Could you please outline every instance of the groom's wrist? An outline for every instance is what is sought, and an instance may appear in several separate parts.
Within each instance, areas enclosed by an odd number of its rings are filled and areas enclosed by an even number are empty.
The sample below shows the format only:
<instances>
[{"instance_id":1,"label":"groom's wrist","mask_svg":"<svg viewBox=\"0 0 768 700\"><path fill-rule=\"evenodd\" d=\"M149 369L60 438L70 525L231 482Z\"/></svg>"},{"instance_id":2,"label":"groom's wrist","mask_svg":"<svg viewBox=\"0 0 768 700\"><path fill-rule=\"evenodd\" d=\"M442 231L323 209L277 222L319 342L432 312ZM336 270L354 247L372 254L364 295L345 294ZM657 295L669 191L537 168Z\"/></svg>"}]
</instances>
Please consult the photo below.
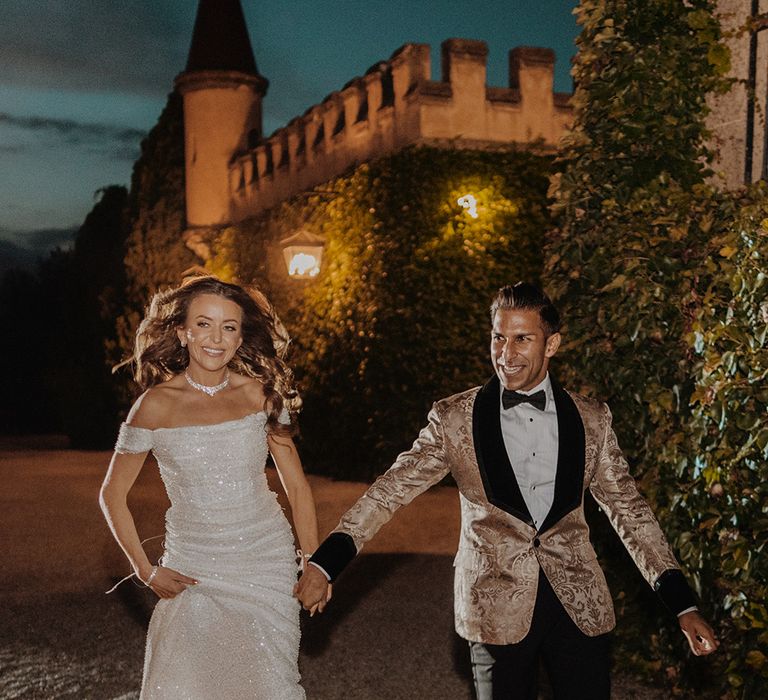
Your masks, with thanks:
<instances>
[{"instance_id":1,"label":"groom's wrist","mask_svg":"<svg viewBox=\"0 0 768 700\"><path fill-rule=\"evenodd\" d=\"M357 553L357 548L351 536L342 532L333 532L327 537L310 558L309 563L320 569L332 583L348 564L353 560Z\"/></svg>"},{"instance_id":2,"label":"groom's wrist","mask_svg":"<svg viewBox=\"0 0 768 700\"><path fill-rule=\"evenodd\" d=\"M329 582L331 582L331 577L329 573L321 566L316 562L310 561L309 560L308 564L319 570L325 577L328 581Z\"/></svg>"},{"instance_id":3,"label":"groom's wrist","mask_svg":"<svg viewBox=\"0 0 768 700\"><path fill-rule=\"evenodd\" d=\"M699 609L698 606L691 606L677 613L677 617L679 618L684 615L690 612L698 612Z\"/></svg>"},{"instance_id":4,"label":"groom's wrist","mask_svg":"<svg viewBox=\"0 0 768 700\"><path fill-rule=\"evenodd\" d=\"M656 592L664 604L670 611L673 614L677 616L692 609L697 609L697 601L681 570L677 569L668 569L659 576L655 583L654 587Z\"/></svg>"}]
</instances>

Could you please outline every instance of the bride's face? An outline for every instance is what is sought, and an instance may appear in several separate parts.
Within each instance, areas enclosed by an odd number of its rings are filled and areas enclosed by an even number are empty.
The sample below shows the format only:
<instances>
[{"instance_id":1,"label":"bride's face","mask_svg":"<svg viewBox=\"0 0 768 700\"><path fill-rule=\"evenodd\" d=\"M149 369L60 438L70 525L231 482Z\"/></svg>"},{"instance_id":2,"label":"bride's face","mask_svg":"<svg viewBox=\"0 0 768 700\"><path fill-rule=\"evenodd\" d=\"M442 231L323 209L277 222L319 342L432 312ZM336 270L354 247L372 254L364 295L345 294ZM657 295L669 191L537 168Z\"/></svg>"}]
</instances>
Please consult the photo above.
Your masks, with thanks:
<instances>
[{"instance_id":1,"label":"bride's face","mask_svg":"<svg viewBox=\"0 0 768 700\"><path fill-rule=\"evenodd\" d=\"M192 370L196 369L212 372L219 371L227 365L243 341L241 332L242 322L242 309L237 303L216 294L200 294L191 300L184 325L176 331L180 342L187 345L189 352L189 366Z\"/></svg>"}]
</instances>

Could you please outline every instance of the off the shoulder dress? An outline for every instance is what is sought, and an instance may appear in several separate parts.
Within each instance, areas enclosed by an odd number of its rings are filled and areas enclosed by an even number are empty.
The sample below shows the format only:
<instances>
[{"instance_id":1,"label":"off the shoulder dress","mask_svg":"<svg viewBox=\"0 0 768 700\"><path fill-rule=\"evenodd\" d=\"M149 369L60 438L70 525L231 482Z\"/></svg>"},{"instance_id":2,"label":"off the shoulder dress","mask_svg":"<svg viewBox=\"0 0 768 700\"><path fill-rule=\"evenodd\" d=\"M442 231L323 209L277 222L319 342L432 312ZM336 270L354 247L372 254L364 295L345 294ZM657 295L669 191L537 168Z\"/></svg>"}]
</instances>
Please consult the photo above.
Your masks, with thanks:
<instances>
[{"instance_id":1,"label":"off the shoulder dress","mask_svg":"<svg viewBox=\"0 0 768 700\"><path fill-rule=\"evenodd\" d=\"M215 698L252 698L286 700L305 698L298 671L299 625L299 603L291 596L297 572L292 531L273 493L268 487L264 469L268 453L265 412L217 424L149 430L122 424L115 450L121 453L154 452L172 506L167 510L163 564L200 581L172 599L158 601L149 625L141 695L141 700L211 700ZM279 419L288 422L286 411Z\"/></svg>"}]
</instances>

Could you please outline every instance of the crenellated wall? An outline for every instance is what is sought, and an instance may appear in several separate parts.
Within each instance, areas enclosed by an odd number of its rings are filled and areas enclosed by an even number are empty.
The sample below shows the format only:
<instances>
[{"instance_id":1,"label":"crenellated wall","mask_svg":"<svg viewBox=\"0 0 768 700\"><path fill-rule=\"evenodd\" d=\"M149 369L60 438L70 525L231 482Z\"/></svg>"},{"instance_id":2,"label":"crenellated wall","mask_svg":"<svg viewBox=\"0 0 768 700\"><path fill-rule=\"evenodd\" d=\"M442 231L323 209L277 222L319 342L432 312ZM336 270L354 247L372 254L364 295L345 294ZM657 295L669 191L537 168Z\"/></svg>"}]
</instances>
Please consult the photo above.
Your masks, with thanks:
<instances>
[{"instance_id":1,"label":"crenellated wall","mask_svg":"<svg viewBox=\"0 0 768 700\"><path fill-rule=\"evenodd\" d=\"M571 123L570 94L553 93L554 51L542 48L520 47L509 52L509 87L487 87L486 73L487 45L481 41L450 39L442 43L442 80L432 80L430 49L426 44L407 44L396 51L389 60L374 65L363 77L355 78L279 130L255 148L234 157L229 168L230 221L237 222L253 216L302 191L332 179L354 165L398 150L409 144L450 145L454 147L488 149L518 144L535 144L543 150L554 150Z\"/></svg>"}]
</instances>

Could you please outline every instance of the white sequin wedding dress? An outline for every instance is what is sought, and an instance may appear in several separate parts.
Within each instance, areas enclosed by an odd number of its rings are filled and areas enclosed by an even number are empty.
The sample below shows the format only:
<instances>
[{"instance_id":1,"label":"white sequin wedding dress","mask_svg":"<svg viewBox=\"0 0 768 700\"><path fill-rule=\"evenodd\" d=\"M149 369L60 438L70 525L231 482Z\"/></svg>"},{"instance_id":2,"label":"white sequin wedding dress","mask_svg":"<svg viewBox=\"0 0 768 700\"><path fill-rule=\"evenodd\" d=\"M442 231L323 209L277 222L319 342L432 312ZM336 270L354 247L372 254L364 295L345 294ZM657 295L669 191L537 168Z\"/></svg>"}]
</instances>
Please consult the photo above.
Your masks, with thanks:
<instances>
[{"instance_id":1,"label":"white sequin wedding dress","mask_svg":"<svg viewBox=\"0 0 768 700\"><path fill-rule=\"evenodd\" d=\"M166 513L165 552L160 563L200 581L172 599L158 601L148 631L141 700L206 700L251 698L285 700L305 698L298 671L299 625L299 603L291 596L297 572L292 531L272 491L268 487L264 469L268 452L265 428L266 416L263 412L219 424L149 430L122 424L115 451L135 453L153 450L172 506Z\"/></svg>"}]
</instances>

